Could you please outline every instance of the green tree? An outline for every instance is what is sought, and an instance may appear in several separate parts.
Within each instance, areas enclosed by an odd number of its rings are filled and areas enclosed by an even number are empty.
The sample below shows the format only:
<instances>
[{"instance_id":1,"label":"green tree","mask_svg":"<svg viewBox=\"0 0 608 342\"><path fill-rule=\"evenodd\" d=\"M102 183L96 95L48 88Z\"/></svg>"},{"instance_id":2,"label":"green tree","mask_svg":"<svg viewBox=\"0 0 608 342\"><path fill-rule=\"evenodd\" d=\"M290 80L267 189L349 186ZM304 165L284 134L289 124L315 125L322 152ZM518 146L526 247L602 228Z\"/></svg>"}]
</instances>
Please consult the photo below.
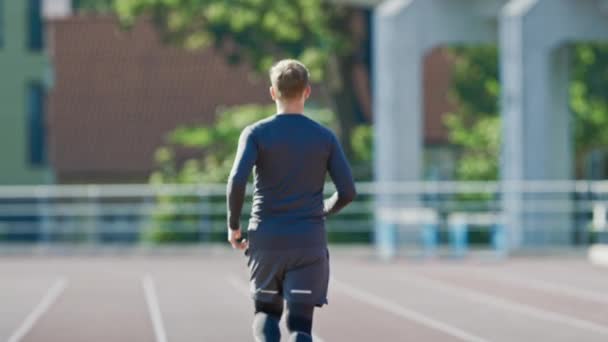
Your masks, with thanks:
<instances>
[{"instance_id":1,"label":"green tree","mask_svg":"<svg viewBox=\"0 0 608 342\"><path fill-rule=\"evenodd\" d=\"M362 61L359 52L365 41L365 35L355 23L358 13L354 7L327 0L122 0L114 2L114 9L125 26L134 25L140 17L150 18L161 33L166 42L190 49L195 49L212 46L226 57L229 62L237 63L244 60L252 64L258 72L265 73L275 60L287 57L298 58L309 66L313 81L323 81L320 86L328 99L332 99L332 106L337 113L341 139L348 154L350 154L350 135L358 120L357 115L359 108L352 73L353 67Z\"/></svg>"},{"instance_id":2,"label":"green tree","mask_svg":"<svg viewBox=\"0 0 608 342\"><path fill-rule=\"evenodd\" d=\"M608 109L608 44L581 43L574 46L573 51L572 80L570 90L571 97L570 102L571 108L574 115L574 133L576 144L575 148L576 154L576 173L579 178L585 177L585 160L593 150L608 153Z\"/></svg>"},{"instance_id":3,"label":"green tree","mask_svg":"<svg viewBox=\"0 0 608 342\"><path fill-rule=\"evenodd\" d=\"M498 163L500 148L500 118L498 114L498 100L500 88L498 80L497 49L493 46L480 46L476 47L460 47L451 49L454 62L450 97L457 107L456 111L446 114L445 123L449 131L449 140L460 148L460 154L456 171L456 178L463 180L495 180L498 175Z\"/></svg>"},{"instance_id":4,"label":"green tree","mask_svg":"<svg viewBox=\"0 0 608 342\"><path fill-rule=\"evenodd\" d=\"M358 181L370 181L373 177L372 171L373 151L373 126L365 123L354 128L351 138L352 153L351 163L353 170L354 178Z\"/></svg>"}]
</instances>

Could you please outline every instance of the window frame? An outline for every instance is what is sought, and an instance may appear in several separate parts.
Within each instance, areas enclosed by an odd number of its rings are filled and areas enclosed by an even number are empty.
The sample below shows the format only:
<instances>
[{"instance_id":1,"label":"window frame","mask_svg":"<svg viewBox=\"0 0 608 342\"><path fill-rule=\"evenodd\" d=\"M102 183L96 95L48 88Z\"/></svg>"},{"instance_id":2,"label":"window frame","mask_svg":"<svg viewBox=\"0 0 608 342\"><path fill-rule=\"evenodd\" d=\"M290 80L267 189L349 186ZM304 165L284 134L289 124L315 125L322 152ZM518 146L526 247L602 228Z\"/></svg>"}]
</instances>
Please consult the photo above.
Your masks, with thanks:
<instances>
[{"instance_id":1,"label":"window frame","mask_svg":"<svg viewBox=\"0 0 608 342\"><path fill-rule=\"evenodd\" d=\"M42 7L43 5L43 0L26 0L25 22L26 28L26 40L25 44L28 51L39 52L45 48L45 35L43 11ZM35 31L33 26L37 24Z\"/></svg>"},{"instance_id":2,"label":"window frame","mask_svg":"<svg viewBox=\"0 0 608 342\"><path fill-rule=\"evenodd\" d=\"M25 98L26 106L25 110L26 112L26 133L25 137L27 145L26 153L27 161L30 166L42 168L48 166L48 146L47 139L48 135L47 128L47 114L46 109L47 90L44 84L41 80L33 80L26 83L26 94Z\"/></svg>"}]
</instances>

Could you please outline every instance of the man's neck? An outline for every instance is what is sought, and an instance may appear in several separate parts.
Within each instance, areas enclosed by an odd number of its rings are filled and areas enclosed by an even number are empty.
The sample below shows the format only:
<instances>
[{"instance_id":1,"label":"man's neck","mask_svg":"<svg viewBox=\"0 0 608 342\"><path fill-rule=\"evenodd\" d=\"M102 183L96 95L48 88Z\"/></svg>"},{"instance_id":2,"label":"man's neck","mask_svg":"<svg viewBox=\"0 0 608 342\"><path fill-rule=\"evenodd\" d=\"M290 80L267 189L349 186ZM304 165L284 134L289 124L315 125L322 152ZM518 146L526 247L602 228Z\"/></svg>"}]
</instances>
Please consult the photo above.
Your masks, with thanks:
<instances>
[{"instance_id":1,"label":"man's neck","mask_svg":"<svg viewBox=\"0 0 608 342\"><path fill-rule=\"evenodd\" d=\"M300 104L289 104L277 103L277 113L282 114L280 113L299 114L303 114L304 110L304 106Z\"/></svg>"}]
</instances>

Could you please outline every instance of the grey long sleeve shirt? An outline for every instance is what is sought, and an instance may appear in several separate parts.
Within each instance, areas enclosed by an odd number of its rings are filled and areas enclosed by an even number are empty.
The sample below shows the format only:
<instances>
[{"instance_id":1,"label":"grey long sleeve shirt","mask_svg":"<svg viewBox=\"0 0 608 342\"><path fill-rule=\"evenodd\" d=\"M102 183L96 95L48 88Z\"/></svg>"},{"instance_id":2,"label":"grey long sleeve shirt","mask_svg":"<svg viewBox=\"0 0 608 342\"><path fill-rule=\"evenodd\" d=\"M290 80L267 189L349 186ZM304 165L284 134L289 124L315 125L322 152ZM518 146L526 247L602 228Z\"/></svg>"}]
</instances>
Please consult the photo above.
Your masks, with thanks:
<instances>
[{"instance_id":1,"label":"grey long sleeve shirt","mask_svg":"<svg viewBox=\"0 0 608 342\"><path fill-rule=\"evenodd\" d=\"M249 233L250 248L271 249L314 248L325 248L327 243L324 222L326 216L337 212L353 200L356 194L352 173L347 160L340 145L333 132L302 114L277 114L247 127L241 134L233 167L229 177L227 189L228 224L231 229L239 229L247 180L253 168L254 184L253 202L248 229ZM328 171L337 189L336 193L327 200L323 200L323 188Z\"/></svg>"}]
</instances>

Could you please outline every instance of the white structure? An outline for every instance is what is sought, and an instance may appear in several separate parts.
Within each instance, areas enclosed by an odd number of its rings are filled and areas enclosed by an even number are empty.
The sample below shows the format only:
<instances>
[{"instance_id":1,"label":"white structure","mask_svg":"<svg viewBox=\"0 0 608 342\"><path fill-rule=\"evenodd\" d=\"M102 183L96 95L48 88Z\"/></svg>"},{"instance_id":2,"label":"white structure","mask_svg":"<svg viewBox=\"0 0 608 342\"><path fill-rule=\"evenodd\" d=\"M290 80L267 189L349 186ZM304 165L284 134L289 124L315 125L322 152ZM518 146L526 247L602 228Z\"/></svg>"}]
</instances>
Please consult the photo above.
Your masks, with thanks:
<instances>
[{"instance_id":1,"label":"white structure","mask_svg":"<svg viewBox=\"0 0 608 342\"><path fill-rule=\"evenodd\" d=\"M578 41L591 41L608 40L608 0L512 0L502 10L500 22L500 47L502 95L503 137L502 178L507 181L534 180L567 180L573 177L573 149L569 105L568 53L566 44ZM569 243L571 238L571 219L568 213L553 215L549 221L548 215L531 217L523 212L535 199L519 191L506 192L504 201L510 235L510 245L516 248L535 242L534 230L544 226L553 230L548 242L557 243ZM568 204L568 197L554 198L556 205Z\"/></svg>"},{"instance_id":2,"label":"white structure","mask_svg":"<svg viewBox=\"0 0 608 342\"><path fill-rule=\"evenodd\" d=\"M497 24L496 18L505 0L390 0L377 7L374 19L374 103L376 144L375 149L375 169L377 182L419 181L421 175L423 140L423 97L422 90L423 60L426 54L434 48L446 44L475 44L496 42ZM396 251L396 238L392 231L397 228L392 222L385 222L377 215L379 219L376 226L376 241L383 257L391 257ZM412 204L396 203L404 200L387 195L378 197L377 202L378 212L395 206Z\"/></svg>"},{"instance_id":3,"label":"white structure","mask_svg":"<svg viewBox=\"0 0 608 342\"><path fill-rule=\"evenodd\" d=\"M66 18L72 14L72 0L44 0L42 4L43 8L42 9L43 15L45 19L51 19L49 20Z\"/></svg>"},{"instance_id":4,"label":"white structure","mask_svg":"<svg viewBox=\"0 0 608 342\"><path fill-rule=\"evenodd\" d=\"M378 138L375 152L376 158L376 169L379 181L418 181L421 173L421 156L423 133L422 83L423 59L430 50L443 44L473 44L496 42L497 32L496 17L504 0L392 0L383 3L376 10L374 21L374 41L375 101L374 108L376 133Z\"/></svg>"},{"instance_id":5,"label":"white structure","mask_svg":"<svg viewBox=\"0 0 608 342\"><path fill-rule=\"evenodd\" d=\"M608 39L608 0L407 0L389 0L376 8L374 30L374 71L374 104L376 143L375 150L375 169L378 182L420 181L423 143L422 72L424 55L431 49L443 44L470 44L487 43L499 40L501 64L503 132L502 178L507 182L529 180L563 180L572 178L572 144L570 124L568 81L568 58L565 43ZM525 196L522 189L505 187L512 190L504 194L505 219L509 233L509 246L516 249L529 242L527 233L547 216L526 217L523 210L534 202ZM376 239L382 255L388 258L396 252L395 225L382 220L381 215L377 215ZM571 233L568 214L553 217L557 223L550 242L569 242ZM377 197L377 212L406 205L404 200L387 194ZM568 199L563 196L557 200L568 207Z\"/></svg>"}]
</instances>

